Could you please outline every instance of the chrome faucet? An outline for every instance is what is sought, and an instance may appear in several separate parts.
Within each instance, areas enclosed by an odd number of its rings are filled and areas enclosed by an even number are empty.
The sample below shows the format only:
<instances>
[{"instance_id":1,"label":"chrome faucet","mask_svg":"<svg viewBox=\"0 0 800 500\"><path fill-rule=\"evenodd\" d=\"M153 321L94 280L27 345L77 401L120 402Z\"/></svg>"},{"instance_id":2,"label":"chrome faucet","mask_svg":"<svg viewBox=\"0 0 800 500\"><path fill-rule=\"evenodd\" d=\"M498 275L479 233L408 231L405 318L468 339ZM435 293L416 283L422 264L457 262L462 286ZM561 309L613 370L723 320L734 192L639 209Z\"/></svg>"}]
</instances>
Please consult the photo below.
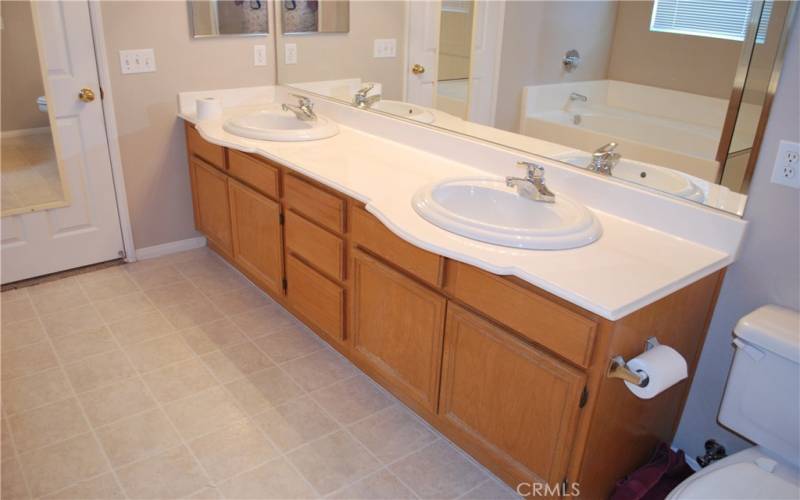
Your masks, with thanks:
<instances>
[{"instance_id":1,"label":"chrome faucet","mask_svg":"<svg viewBox=\"0 0 800 500\"><path fill-rule=\"evenodd\" d=\"M515 187L519 196L535 201L550 203L555 203L555 194L548 189L545 183L545 171L543 167L534 163L523 161L518 161L517 165L526 168L526 175L524 178L512 177L506 177L506 185L509 187Z\"/></svg>"},{"instance_id":2,"label":"chrome faucet","mask_svg":"<svg viewBox=\"0 0 800 500\"><path fill-rule=\"evenodd\" d=\"M313 121L317 119L317 115L314 111L314 105L308 97L297 94L290 94L294 97L298 99L298 105L293 105L284 103L282 106L282 111L292 111L299 120L304 121Z\"/></svg>"},{"instance_id":3,"label":"chrome faucet","mask_svg":"<svg viewBox=\"0 0 800 500\"><path fill-rule=\"evenodd\" d=\"M365 109L370 108L373 104L381 99L381 94L376 94L368 97L369 92L374 88L374 83L369 83L363 87L354 94L353 105L358 108Z\"/></svg>"},{"instance_id":4,"label":"chrome faucet","mask_svg":"<svg viewBox=\"0 0 800 500\"><path fill-rule=\"evenodd\" d=\"M587 169L601 174L611 176L614 168L621 159L621 155L615 151L618 143L611 142L602 146L593 152L592 157Z\"/></svg>"},{"instance_id":5,"label":"chrome faucet","mask_svg":"<svg viewBox=\"0 0 800 500\"><path fill-rule=\"evenodd\" d=\"M572 102L577 101L583 102L587 102L588 101L588 97L582 94L576 92L572 92L569 96L569 100Z\"/></svg>"}]
</instances>

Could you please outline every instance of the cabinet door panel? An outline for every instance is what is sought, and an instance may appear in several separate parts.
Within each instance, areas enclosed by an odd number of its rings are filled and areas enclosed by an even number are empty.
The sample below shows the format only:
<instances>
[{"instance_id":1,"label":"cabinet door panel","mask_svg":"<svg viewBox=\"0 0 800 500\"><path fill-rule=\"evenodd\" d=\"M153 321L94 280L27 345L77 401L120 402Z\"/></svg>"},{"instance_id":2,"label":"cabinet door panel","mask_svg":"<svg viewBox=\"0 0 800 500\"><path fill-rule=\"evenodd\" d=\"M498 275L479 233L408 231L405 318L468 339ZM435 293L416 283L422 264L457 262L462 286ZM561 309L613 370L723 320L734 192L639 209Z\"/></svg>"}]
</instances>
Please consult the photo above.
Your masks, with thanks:
<instances>
[{"instance_id":1,"label":"cabinet door panel","mask_svg":"<svg viewBox=\"0 0 800 500\"><path fill-rule=\"evenodd\" d=\"M353 344L355 355L381 374L395 390L432 411L436 409L446 302L443 297L357 250L354 252L353 279L354 292L353 315Z\"/></svg>"},{"instance_id":2,"label":"cabinet door panel","mask_svg":"<svg viewBox=\"0 0 800 500\"><path fill-rule=\"evenodd\" d=\"M585 381L583 373L519 340L501 328L451 303L448 310L444 347L441 394L439 414L467 439L491 454L519 477L538 477L557 485L564 478L580 407L580 400Z\"/></svg>"},{"instance_id":3,"label":"cabinet door panel","mask_svg":"<svg viewBox=\"0 0 800 500\"><path fill-rule=\"evenodd\" d=\"M280 208L279 204L234 180L229 179L229 189L233 244L233 254L235 262L275 293L282 293L283 265L283 255L281 243Z\"/></svg>"},{"instance_id":4,"label":"cabinet door panel","mask_svg":"<svg viewBox=\"0 0 800 500\"><path fill-rule=\"evenodd\" d=\"M227 182L227 176L198 159L192 159L191 163L193 171L194 193L197 219L195 222L198 229L205 234L207 238L224 252L230 254L232 250L231 226Z\"/></svg>"}]
</instances>

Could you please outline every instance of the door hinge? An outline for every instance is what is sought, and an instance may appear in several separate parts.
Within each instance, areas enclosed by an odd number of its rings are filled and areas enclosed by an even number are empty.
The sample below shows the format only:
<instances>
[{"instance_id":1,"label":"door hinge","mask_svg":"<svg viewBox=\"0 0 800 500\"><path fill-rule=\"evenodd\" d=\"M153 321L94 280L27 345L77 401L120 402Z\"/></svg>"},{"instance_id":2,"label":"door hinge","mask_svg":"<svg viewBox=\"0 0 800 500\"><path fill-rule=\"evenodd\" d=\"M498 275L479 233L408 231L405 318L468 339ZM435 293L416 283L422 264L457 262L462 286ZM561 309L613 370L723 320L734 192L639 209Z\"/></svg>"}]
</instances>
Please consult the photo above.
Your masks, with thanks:
<instances>
[{"instance_id":1,"label":"door hinge","mask_svg":"<svg viewBox=\"0 0 800 500\"><path fill-rule=\"evenodd\" d=\"M579 402L579 408L583 408L586 404L589 396L588 390L586 386L584 386Z\"/></svg>"},{"instance_id":2,"label":"door hinge","mask_svg":"<svg viewBox=\"0 0 800 500\"><path fill-rule=\"evenodd\" d=\"M282 281L282 287L285 293L288 289L288 283L286 278L283 278Z\"/></svg>"},{"instance_id":3,"label":"door hinge","mask_svg":"<svg viewBox=\"0 0 800 500\"><path fill-rule=\"evenodd\" d=\"M285 223L285 215L282 213L280 213L279 216L279 223L280 225L284 225Z\"/></svg>"}]
</instances>

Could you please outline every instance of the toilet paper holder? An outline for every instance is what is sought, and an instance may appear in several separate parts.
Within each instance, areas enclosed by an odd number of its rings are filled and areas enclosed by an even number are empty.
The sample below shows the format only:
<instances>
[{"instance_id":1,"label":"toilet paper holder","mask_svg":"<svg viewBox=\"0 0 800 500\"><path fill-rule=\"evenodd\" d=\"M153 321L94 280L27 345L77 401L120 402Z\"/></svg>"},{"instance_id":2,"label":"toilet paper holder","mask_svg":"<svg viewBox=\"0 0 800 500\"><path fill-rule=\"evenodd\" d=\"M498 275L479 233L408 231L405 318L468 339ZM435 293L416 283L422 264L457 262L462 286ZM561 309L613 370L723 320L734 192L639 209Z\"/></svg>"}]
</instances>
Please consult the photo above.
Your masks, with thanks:
<instances>
[{"instance_id":1,"label":"toilet paper holder","mask_svg":"<svg viewBox=\"0 0 800 500\"><path fill-rule=\"evenodd\" d=\"M607 373L607 377L612 378L619 378L626 381L641 387L646 387L649 382L649 377L647 373L641 371L635 372L629 368L626 361L620 354L612 358ZM646 342L645 347L645 351L655 348L660 344L655 337L650 337Z\"/></svg>"}]
</instances>

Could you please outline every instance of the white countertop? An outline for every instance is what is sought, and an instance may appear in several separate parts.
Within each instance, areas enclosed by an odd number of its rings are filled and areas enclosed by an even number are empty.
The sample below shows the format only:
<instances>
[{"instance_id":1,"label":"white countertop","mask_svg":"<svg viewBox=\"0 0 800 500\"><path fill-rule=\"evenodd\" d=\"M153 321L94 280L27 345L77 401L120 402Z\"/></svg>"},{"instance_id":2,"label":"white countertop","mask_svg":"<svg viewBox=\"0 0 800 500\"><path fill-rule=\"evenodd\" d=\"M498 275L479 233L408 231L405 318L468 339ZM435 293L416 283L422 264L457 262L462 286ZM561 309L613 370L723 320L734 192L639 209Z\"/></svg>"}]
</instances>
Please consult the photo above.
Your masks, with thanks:
<instances>
[{"instance_id":1,"label":"white countertop","mask_svg":"<svg viewBox=\"0 0 800 500\"><path fill-rule=\"evenodd\" d=\"M269 158L336 190L365 203L366 208L401 238L421 248L502 275L514 275L564 299L610 320L616 320L730 264L736 251L725 251L598 209L588 200L582 200L597 216L603 227L603 236L593 244L572 250L546 251L512 249L471 240L448 232L422 219L412 208L411 197L420 187L432 182L453 177L500 177L495 174L419 149L340 124L340 133L333 138L307 142L274 142L243 139L222 130L223 117L196 123L199 134L209 142ZM240 107L226 110L226 117L253 108ZM547 183L557 194L561 187L557 178ZM181 113L182 118L194 121L190 113Z\"/></svg>"}]
</instances>

